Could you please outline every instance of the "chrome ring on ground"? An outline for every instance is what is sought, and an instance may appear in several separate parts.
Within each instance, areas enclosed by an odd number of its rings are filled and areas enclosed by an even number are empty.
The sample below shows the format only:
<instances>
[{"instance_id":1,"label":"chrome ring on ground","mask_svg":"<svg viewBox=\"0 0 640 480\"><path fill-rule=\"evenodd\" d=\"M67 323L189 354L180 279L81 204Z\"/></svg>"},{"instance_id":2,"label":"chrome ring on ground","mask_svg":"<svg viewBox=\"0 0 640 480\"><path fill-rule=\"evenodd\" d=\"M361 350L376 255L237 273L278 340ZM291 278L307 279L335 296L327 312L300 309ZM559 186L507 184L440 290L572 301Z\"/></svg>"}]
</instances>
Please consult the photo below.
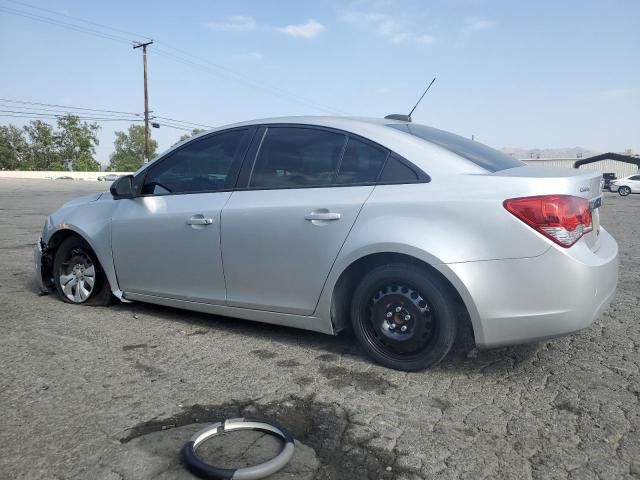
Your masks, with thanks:
<instances>
[{"instance_id":1,"label":"chrome ring on ground","mask_svg":"<svg viewBox=\"0 0 640 480\"><path fill-rule=\"evenodd\" d=\"M183 460L191 472L204 479L225 480L255 480L264 478L282 469L292 458L294 451L294 439L290 432L275 422L259 418L235 418L212 424L196 433L183 447L181 452ZM211 437L238 430L252 430L259 431L280 437L284 442L281 450L277 456L270 460L258 465L236 469L223 468L205 463L196 454L197 447Z\"/></svg>"}]
</instances>

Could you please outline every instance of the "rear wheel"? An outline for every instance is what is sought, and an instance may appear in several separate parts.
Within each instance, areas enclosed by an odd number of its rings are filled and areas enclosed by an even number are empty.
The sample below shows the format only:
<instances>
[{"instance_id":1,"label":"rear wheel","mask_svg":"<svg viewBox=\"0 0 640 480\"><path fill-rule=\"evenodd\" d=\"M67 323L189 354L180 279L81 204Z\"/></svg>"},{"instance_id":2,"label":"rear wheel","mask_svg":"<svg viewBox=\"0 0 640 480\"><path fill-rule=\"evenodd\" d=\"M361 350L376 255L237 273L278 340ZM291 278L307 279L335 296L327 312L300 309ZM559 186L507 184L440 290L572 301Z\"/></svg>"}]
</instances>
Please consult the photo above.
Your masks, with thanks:
<instances>
[{"instance_id":1,"label":"rear wheel","mask_svg":"<svg viewBox=\"0 0 640 480\"><path fill-rule=\"evenodd\" d=\"M354 332L360 343L374 360L387 367L407 371L422 370L438 364L446 355L454 344L456 333L456 323L452 295L442 283L423 269L413 265L399 264L391 264L374 269L366 275L354 292L351 312Z\"/></svg>"},{"instance_id":2,"label":"rear wheel","mask_svg":"<svg viewBox=\"0 0 640 480\"><path fill-rule=\"evenodd\" d=\"M621 186L620 188L619 186L618 192L620 196L627 196L631 193L631 189L629 187L625 186Z\"/></svg>"},{"instance_id":3,"label":"rear wheel","mask_svg":"<svg viewBox=\"0 0 640 480\"><path fill-rule=\"evenodd\" d=\"M99 304L107 304L110 298L110 293L107 287L98 261L89 245L81 237L73 236L64 240L60 245L55 254L53 269L54 282L58 293L61 299L66 302L76 304L94 303L92 299Z\"/></svg>"}]
</instances>

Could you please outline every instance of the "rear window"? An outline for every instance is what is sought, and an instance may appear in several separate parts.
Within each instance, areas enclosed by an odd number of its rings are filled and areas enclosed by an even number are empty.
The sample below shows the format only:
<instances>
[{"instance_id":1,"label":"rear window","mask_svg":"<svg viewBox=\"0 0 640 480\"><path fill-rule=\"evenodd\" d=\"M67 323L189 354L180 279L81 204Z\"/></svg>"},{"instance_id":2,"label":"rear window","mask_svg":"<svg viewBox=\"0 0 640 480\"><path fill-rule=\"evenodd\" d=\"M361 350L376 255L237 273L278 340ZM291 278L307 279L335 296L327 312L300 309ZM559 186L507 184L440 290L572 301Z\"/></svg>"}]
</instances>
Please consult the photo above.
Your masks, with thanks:
<instances>
[{"instance_id":1,"label":"rear window","mask_svg":"<svg viewBox=\"0 0 640 480\"><path fill-rule=\"evenodd\" d=\"M485 145L448 132L417 124L388 124L387 126L403 132L408 133L442 147L462 157L487 170L493 172L518 167L526 165L525 164Z\"/></svg>"}]
</instances>

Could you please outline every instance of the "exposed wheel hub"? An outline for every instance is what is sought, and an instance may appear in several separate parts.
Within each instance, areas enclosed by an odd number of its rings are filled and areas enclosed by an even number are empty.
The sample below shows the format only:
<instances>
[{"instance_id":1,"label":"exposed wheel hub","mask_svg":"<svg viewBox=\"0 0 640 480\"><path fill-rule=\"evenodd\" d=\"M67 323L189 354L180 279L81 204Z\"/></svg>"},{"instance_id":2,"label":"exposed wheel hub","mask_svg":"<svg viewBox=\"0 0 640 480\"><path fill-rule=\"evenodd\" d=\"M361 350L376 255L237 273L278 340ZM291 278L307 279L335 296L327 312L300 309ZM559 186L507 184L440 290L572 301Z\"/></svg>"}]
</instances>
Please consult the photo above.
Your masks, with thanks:
<instances>
[{"instance_id":1,"label":"exposed wheel hub","mask_svg":"<svg viewBox=\"0 0 640 480\"><path fill-rule=\"evenodd\" d=\"M405 334L409 334L409 328L413 326L415 322L414 317L412 317L411 313L406 307L402 301L400 304L392 303L388 305L388 309L385 315L387 328L395 333Z\"/></svg>"},{"instance_id":2,"label":"exposed wheel hub","mask_svg":"<svg viewBox=\"0 0 640 480\"><path fill-rule=\"evenodd\" d=\"M429 306L421 294L408 286L400 285L388 285L377 291L371 299L370 310L370 320L373 333L381 343L401 353L409 353L417 350L426 344L432 336L433 330L433 323Z\"/></svg>"}]
</instances>

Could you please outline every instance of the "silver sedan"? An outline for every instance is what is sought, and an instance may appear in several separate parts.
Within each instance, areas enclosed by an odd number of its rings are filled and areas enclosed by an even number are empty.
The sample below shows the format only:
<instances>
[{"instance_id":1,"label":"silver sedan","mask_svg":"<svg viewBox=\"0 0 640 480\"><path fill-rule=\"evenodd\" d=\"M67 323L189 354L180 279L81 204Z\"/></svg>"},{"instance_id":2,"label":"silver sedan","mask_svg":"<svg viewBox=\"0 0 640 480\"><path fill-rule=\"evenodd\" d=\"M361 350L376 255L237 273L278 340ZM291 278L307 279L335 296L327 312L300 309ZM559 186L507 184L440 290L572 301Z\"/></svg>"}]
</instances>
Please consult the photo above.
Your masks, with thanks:
<instances>
[{"instance_id":1,"label":"silver sedan","mask_svg":"<svg viewBox=\"0 0 640 480\"><path fill-rule=\"evenodd\" d=\"M601 184L598 172L530 167L479 143L406 120L321 117L290 117L240 123L206 132L175 146L133 174L119 178L107 192L72 200L47 218L35 255L37 276L43 290L56 290L61 299L72 304L140 301L335 334L350 327L371 358L384 365L401 370L420 370L437 364L452 348L460 322L470 322L477 347L507 345L555 337L584 329L607 308L615 293L618 273L616 241L600 226Z\"/></svg>"}]
</instances>

